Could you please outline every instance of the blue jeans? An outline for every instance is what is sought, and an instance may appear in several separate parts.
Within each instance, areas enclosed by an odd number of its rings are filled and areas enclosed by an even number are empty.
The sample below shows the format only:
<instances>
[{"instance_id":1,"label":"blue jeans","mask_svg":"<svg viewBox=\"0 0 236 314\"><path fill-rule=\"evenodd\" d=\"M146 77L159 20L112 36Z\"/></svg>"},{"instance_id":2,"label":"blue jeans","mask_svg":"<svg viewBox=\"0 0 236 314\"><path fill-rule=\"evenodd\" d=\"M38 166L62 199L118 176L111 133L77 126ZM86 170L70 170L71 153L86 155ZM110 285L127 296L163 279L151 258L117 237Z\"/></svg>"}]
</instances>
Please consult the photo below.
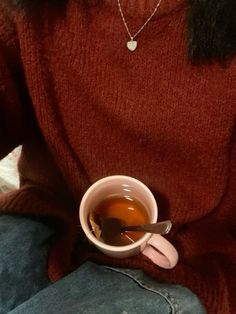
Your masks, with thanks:
<instances>
[{"instance_id":1,"label":"blue jeans","mask_svg":"<svg viewBox=\"0 0 236 314\"><path fill-rule=\"evenodd\" d=\"M94 314L151 314L158 313L162 314L177 313L201 314L206 312L200 301L191 291L184 287L165 283L160 283L148 277L140 270L122 269L105 266L100 266L90 262L86 262L76 270L56 283L50 283L47 278L46 265L48 247L53 231L50 227L36 220L24 217L0 216L0 314L47 314L73 314L77 313Z\"/></svg>"}]
</instances>

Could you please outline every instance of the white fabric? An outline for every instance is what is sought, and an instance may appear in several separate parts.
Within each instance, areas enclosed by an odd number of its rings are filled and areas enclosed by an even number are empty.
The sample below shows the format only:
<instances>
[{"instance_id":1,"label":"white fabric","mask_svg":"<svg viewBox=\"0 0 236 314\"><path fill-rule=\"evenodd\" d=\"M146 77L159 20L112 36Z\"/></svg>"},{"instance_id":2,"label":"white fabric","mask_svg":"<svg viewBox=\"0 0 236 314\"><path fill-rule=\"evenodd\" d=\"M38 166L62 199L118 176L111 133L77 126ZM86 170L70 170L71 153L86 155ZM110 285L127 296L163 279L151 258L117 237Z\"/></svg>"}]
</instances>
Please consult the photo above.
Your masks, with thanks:
<instances>
[{"instance_id":1,"label":"white fabric","mask_svg":"<svg viewBox=\"0 0 236 314\"><path fill-rule=\"evenodd\" d=\"M10 189L18 188L19 184L19 178L17 168L17 160L18 160L21 148L17 146L17 148L4 158L5 159L0 160L0 192L4 192Z\"/></svg>"}]
</instances>

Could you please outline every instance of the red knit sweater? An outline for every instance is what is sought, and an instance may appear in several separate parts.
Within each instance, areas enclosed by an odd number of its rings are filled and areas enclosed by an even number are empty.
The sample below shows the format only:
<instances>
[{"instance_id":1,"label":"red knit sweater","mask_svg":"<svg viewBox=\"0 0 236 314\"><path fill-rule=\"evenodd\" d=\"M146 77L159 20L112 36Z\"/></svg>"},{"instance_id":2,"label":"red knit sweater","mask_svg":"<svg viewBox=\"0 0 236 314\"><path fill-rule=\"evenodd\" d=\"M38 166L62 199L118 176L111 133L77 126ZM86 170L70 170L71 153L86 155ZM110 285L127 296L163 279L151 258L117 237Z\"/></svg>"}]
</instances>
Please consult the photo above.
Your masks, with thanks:
<instances>
[{"instance_id":1,"label":"red knit sweater","mask_svg":"<svg viewBox=\"0 0 236 314\"><path fill-rule=\"evenodd\" d=\"M207 307L209 313L220 314L235 313L236 237L236 144L235 127L236 99L236 59L223 66L216 62L192 65L187 56L187 32L186 28L187 4L183 1L165 0L155 17L138 36L138 49L131 54L126 47L127 35L116 5L111 1L106 1L99 5L85 9L72 0L63 10L46 7L32 16L19 11L13 12L5 7L0 9L0 159L17 145L23 144L23 151L19 164L21 187L17 190L0 196L1 213L29 214L45 218L56 227L57 233L49 253L48 268L50 279L57 280L87 258L107 264L142 268L155 278L187 286L195 292ZM148 185L155 195L160 211L160 219L170 218L175 224L169 238L179 251L180 261L173 271L160 269L142 256L123 260L111 259L87 247L83 236L78 230L78 209L83 192L96 180L111 174L123 174L136 177ZM135 32L143 21L140 17L127 14L130 28Z\"/></svg>"}]
</instances>

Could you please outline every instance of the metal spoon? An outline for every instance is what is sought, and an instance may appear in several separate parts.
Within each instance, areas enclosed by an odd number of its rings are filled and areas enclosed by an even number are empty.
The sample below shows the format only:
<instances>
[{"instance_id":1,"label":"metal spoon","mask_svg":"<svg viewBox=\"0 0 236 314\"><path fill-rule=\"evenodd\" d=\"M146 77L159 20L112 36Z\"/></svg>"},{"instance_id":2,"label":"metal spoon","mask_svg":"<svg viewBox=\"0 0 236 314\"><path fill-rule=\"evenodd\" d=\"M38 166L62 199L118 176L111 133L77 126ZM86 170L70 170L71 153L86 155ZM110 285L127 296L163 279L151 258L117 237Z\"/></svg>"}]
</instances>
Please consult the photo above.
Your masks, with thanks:
<instances>
[{"instance_id":1,"label":"metal spoon","mask_svg":"<svg viewBox=\"0 0 236 314\"><path fill-rule=\"evenodd\" d=\"M105 218L102 222L101 226L102 234L101 234L104 239L109 239L115 237L120 234L126 231L131 231L146 232L160 234L167 234L170 230L172 226L172 224L170 220L168 220L151 224L133 225L128 226L124 225L123 226L122 220L121 220L117 218Z\"/></svg>"}]
</instances>

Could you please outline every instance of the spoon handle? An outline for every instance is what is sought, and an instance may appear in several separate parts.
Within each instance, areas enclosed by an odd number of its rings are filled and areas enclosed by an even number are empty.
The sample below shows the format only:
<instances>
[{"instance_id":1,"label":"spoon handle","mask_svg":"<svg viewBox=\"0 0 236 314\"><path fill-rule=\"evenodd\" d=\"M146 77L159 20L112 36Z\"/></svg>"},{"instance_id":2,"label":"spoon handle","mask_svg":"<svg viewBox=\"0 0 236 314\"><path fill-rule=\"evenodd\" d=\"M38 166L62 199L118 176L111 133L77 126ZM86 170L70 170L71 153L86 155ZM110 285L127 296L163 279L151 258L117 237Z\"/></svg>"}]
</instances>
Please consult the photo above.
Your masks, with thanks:
<instances>
[{"instance_id":1,"label":"spoon handle","mask_svg":"<svg viewBox=\"0 0 236 314\"><path fill-rule=\"evenodd\" d=\"M136 225L130 226L126 226L122 227L122 231L138 231L154 233L159 234L167 234L170 230L172 226L172 224L170 220L166 220L166 221L159 222L151 224Z\"/></svg>"}]
</instances>

